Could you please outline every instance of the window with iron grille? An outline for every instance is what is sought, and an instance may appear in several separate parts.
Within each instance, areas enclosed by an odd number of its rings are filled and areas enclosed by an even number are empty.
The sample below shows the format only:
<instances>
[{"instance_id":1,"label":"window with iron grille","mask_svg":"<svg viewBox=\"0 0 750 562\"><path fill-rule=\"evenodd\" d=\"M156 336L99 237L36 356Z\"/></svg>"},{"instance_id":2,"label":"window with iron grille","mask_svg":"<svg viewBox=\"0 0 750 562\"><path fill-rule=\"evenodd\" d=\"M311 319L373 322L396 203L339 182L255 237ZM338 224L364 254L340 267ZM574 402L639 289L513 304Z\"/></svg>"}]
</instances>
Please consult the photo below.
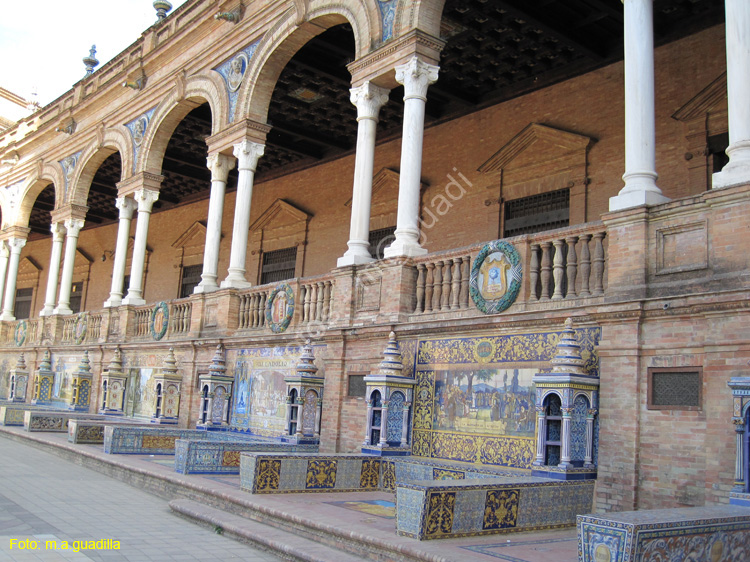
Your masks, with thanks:
<instances>
[{"instance_id":1,"label":"window with iron grille","mask_svg":"<svg viewBox=\"0 0 750 562\"><path fill-rule=\"evenodd\" d=\"M69 305L72 313L76 314L81 312L82 296L83 286L83 282L75 282L77 283L72 283L71 287L70 300Z\"/></svg>"},{"instance_id":2,"label":"window with iron grille","mask_svg":"<svg viewBox=\"0 0 750 562\"><path fill-rule=\"evenodd\" d=\"M263 257L261 275L261 284L271 283L294 278L295 274L297 247L292 247L263 253Z\"/></svg>"},{"instance_id":3,"label":"window with iron grille","mask_svg":"<svg viewBox=\"0 0 750 562\"><path fill-rule=\"evenodd\" d=\"M203 267L202 263L197 265L183 267L179 298L184 298L192 295L194 288L200 283Z\"/></svg>"},{"instance_id":4,"label":"window with iron grille","mask_svg":"<svg viewBox=\"0 0 750 562\"><path fill-rule=\"evenodd\" d=\"M508 237L545 231L569 226L569 207L570 193L569 188L504 202L504 227L503 237Z\"/></svg>"},{"instance_id":5,"label":"window with iron grille","mask_svg":"<svg viewBox=\"0 0 750 562\"><path fill-rule=\"evenodd\" d=\"M384 251L395 239L395 226L381 229L375 230L369 232L369 238L370 250L372 257L379 260L384 258Z\"/></svg>"},{"instance_id":6,"label":"window with iron grille","mask_svg":"<svg viewBox=\"0 0 750 562\"><path fill-rule=\"evenodd\" d=\"M19 320L30 318L33 290L33 288L16 289L16 293L14 309L14 317Z\"/></svg>"},{"instance_id":7,"label":"window with iron grille","mask_svg":"<svg viewBox=\"0 0 750 562\"><path fill-rule=\"evenodd\" d=\"M698 367L678 368L649 368L648 373L648 409L700 410L702 402L702 369Z\"/></svg>"},{"instance_id":8,"label":"window with iron grille","mask_svg":"<svg viewBox=\"0 0 750 562\"><path fill-rule=\"evenodd\" d=\"M365 374L353 374L348 376L348 390L347 397L366 397L366 389Z\"/></svg>"}]
</instances>

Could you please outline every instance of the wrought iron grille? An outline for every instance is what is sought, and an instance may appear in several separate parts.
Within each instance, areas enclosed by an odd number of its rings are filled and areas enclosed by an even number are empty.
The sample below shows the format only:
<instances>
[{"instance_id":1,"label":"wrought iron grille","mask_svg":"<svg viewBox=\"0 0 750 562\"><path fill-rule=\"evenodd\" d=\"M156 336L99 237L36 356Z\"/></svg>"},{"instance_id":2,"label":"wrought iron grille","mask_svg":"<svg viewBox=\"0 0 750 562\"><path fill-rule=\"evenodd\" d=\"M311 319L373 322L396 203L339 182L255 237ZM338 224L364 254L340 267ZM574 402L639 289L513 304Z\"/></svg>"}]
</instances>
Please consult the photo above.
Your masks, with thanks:
<instances>
[{"instance_id":1,"label":"wrought iron grille","mask_svg":"<svg viewBox=\"0 0 750 562\"><path fill-rule=\"evenodd\" d=\"M271 283L290 279L295 276L297 246L263 253L261 277L261 284Z\"/></svg>"},{"instance_id":2,"label":"wrought iron grille","mask_svg":"<svg viewBox=\"0 0 750 562\"><path fill-rule=\"evenodd\" d=\"M569 226L569 206L570 192L568 188L560 190L522 198L506 202L504 206L504 237L510 237L525 234L540 232Z\"/></svg>"}]
</instances>

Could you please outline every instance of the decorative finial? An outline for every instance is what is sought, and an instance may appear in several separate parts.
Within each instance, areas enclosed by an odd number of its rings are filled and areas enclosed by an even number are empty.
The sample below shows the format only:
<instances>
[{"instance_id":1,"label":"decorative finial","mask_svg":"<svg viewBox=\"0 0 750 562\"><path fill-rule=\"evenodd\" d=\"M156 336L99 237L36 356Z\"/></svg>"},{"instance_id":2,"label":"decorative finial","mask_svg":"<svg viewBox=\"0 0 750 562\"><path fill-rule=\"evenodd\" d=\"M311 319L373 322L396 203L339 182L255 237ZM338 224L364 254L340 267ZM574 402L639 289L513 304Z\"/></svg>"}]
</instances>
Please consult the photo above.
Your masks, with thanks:
<instances>
[{"instance_id":1,"label":"decorative finial","mask_svg":"<svg viewBox=\"0 0 750 562\"><path fill-rule=\"evenodd\" d=\"M79 373L87 374L91 374L91 370L90 363L88 355L88 350L85 350L83 357L77 371Z\"/></svg>"},{"instance_id":2,"label":"decorative finial","mask_svg":"<svg viewBox=\"0 0 750 562\"><path fill-rule=\"evenodd\" d=\"M15 369L18 371L24 371L26 370L26 366L25 362L24 353L21 353L18 358L17 361Z\"/></svg>"},{"instance_id":3,"label":"decorative finial","mask_svg":"<svg viewBox=\"0 0 750 562\"><path fill-rule=\"evenodd\" d=\"M45 350L42 360L39 367L39 371L51 371L51 355L49 350Z\"/></svg>"},{"instance_id":4,"label":"decorative finial","mask_svg":"<svg viewBox=\"0 0 750 562\"><path fill-rule=\"evenodd\" d=\"M99 64L99 60L95 58L96 50L96 46L92 45L88 56L82 59L85 65L86 69L86 76L90 76L93 72L95 67Z\"/></svg>"},{"instance_id":5,"label":"decorative finial","mask_svg":"<svg viewBox=\"0 0 750 562\"><path fill-rule=\"evenodd\" d=\"M218 344L209 369L209 376L225 376L226 372L226 365L224 356L223 347L221 344Z\"/></svg>"},{"instance_id":6,"label":"decorative finial","mask_svg":"<svg viewBox=\"0 0 750 562\"><path fill-rule=\"evenodd\" d=\"M297 375L301 377L315 377L318 369L314 364L314 357L311 340L307 339L303 347L301 356L300 357L300 361L296 367Z\"/></svg>"},{"instance_id":7,"label":"decorative finial","mask_svg":"<svg viewBox=\"0 0 750 562\"><path fill-rule=\"evenodd\" d=\"M153 2L153 6L156 10L157 14L157 22L160 22L166 18L167 14L172 8L172 4L165 0L156 0Z\"/></svg>"},{"instance_id":8,"label":"decorative finial","mask_svg":"<svg viewBox=\"0 0 750 562\"><path fill-rule=\"evenodd\" d=\"M174 353L174 348L170 347L167 355L163 362L164 365L161 371L165 374L176 374L178 369L177 368L177 364Z\"/></svg>"},{"instance_id":9,"label":"decorative finial","mask_svg":"<svg viewBox=\"0 0 750 562\"><path fill-rule=\"evenodd\" d=\"M114 355L109 364L107 370L110 374L117 373L122 373L123 366L122 363L121 353L119 348L116 348Z\"/></svg>"},{"instance_id":10,"label":"decorative finial","mask_svg":"<svg viewBox=\"0 0 750 562\"><path fill-rule=\"evenodd\" d=\"M399 346L395 332L391 331L389 335L389 339L386 347L383 353L383 359L379 366L379 374L391 376L402 376L403 366L403 361Z\"/></svg>"},{"instance_id":11,"label":"decorative finial","mask_svg":"<svg viewBox=\"0 0 750 562\"><path fill-rule=\"evenodd\" d=\"M214 15L214 19L219 20L224 20L236 24L241 20L242 16L242 8L241 6L230 12L219 12Z\"/></svg>"},{"instance_id":12,"label":"decorative finial","mask_svg":"<svg viewBox=\"0 0 750 562\"><path fill-rule=\"evenodd\" d=\"M584 361L581 356L581 350L574 331L572 319L568 318L565 322L565 328L561 334L557 347L557 351L555 356L551 361L553 373L563 373L586 374L583 367Z\"/></svg>"}]
</instances>

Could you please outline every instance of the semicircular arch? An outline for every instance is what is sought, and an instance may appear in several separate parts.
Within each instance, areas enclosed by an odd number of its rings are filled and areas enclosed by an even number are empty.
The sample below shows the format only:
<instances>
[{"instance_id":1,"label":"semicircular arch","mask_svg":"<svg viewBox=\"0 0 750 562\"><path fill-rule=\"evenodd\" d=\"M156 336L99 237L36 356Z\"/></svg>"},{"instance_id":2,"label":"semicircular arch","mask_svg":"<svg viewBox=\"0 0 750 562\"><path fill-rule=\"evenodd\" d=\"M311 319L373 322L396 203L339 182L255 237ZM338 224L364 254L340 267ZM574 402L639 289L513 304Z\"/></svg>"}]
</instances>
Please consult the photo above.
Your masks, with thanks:
<instances>
[{"instance_id":1,"label":"semicircular arch","mask_svg":"<svg viewBox=\"0 0 750 562\"><path fill-rule=\"evenodd\" d=\"M36 169L19 190L17 194L6 195L2 202L2 227L15 226L28 227L30 216L35 202L40 193L51 184L55 187L55 208L59 207L63 201L65 181L62 166L57 162L49 162Z\"/></svg>"},{"instance_id":2,"label":"semicircular arch","mask_svg":"<svg viewBox=\"0 0 750 562\"><path fill-rule=\"evenodd\" d=\"M347 23L351 25L355 41L355 58L360 58L369 53L372 44L379 40L380 24L372 25L371 9L362 10L361 4L348 0L333 4L328 0L314 0L309 3L305 22L300 24L297 20L297 9L293 8L285 12L274 26L265 34L251 60L244 80L239 92L237 115L262 123L266 123L271 98L280 74L297 51L313 38L336 25Z\"/></svg>"},{"instance_id":3,"label":"semicircular arch","mask_svg":"<svg viewBox=\"0 0 750 562\"><path fill-rule=\"evenodd\" d=\"M97 171L104 161L115 152L119 153L121 160L121 173L120 182L129 176L128 172L132 169L132 153L131 138L126 126L120 125L105 130L101 138L93 141L82 151L77 168L77 172L74 184L74 189L69 199L69 203L86 206L90 188Z\"/></svg>"},{"instance_id":4,"label":"semicircular arch","mask_svg":"<svg viewBox=\"0 0 750 562\"><path fill-rule=\"evenodd\" d=\"M204 103L208 103L211 110L211 135L216 134L228 125L229 103L222 77L213 70L205 74L188 77L183 86L175 86L156 108L150 121L146 135L141 146L141 156L138 160L136 172L148 171L159 174L167 146L176 128L189 112Z\"/></svg>"}]
</instances>

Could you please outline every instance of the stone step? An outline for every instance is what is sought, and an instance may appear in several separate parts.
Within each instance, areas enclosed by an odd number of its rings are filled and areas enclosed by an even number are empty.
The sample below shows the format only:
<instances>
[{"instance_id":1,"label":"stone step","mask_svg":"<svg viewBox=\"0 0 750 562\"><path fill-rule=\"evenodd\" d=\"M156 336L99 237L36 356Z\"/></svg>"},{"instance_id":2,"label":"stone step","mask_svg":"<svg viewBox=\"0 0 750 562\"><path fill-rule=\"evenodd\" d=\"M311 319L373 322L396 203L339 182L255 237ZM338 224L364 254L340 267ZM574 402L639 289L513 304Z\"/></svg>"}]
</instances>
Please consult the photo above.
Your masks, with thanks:
<instances>
[{"instance_id":1,"label":"stone step","mask_svg":"<svg viewBox=\"0 0 750 562\"><path fill-rule=\"evenodd\" d=\"M302 562L354 562L363 560L362 555L354 555L283 530L279 528L261 523L186 499L177 499L169 503L170 509L178 515L202 526L218 530L224 535L272 552L285 559Z\"/></svg>"}]
</instances>

